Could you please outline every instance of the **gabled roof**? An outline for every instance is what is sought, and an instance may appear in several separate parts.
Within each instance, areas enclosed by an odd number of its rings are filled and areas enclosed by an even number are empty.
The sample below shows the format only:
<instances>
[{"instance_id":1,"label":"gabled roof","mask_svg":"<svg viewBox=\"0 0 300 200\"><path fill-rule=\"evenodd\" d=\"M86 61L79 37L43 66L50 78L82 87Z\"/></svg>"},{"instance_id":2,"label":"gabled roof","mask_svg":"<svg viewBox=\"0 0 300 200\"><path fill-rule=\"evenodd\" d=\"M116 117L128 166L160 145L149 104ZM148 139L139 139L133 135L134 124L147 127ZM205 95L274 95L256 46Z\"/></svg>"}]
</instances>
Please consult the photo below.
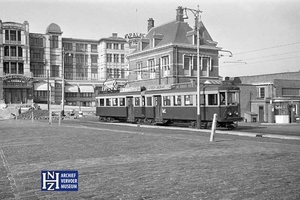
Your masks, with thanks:
<instances>
[{"instance_id":1,"label":"gabled roof","mask_svg":"<svg viewBox=\"0 0 300 200\"><path fill-rule=\"evenodd\" d=\"M151 28L144 38L140 39L145 41L145 39L148 40L149 44L147 44L144 48L143 46L143 51L151 49L152 46L153 48L153 39L156 38L160 38L155 46L156 47L160 47L172 44L181 45L179 44L186 45L193 45L192 40L188 38L187 33L191 32L192 35L197 33L193 33L194 28L191 28L187 22L179 21L174 20L168 23L161 25L160 26ZM216 45L217 43L213 41L210 35L206 29L203 23L204 22L200 22L200 32L202 32L203 38L206 46L210 46L215 48L212 49L216 49ZM137 49L132 53L134 53L138 52Z\"/></svg>"}]
</instances>

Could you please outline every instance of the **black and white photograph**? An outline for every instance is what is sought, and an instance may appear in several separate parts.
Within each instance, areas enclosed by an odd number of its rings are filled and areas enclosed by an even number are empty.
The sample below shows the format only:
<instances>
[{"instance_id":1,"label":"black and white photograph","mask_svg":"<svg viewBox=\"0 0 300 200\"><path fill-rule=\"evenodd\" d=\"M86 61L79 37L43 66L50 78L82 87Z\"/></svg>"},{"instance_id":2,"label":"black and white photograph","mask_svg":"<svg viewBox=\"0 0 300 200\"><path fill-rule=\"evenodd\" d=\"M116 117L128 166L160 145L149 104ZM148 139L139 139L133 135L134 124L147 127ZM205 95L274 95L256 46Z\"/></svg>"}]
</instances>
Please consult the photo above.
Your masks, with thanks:
<instances>
[{"instance_id":1,"label":"black and white photograph","mask_svg":"<svg viewBox=\"0 0 300 200\"><path fill-rule=\"evenodd\" d=\"M87 199L100 200L300 200L300 22L300 0L201 0L167 0L163 1L143 0L0 0L0 199L7 200Z\"/></svg>"}]
</instances>

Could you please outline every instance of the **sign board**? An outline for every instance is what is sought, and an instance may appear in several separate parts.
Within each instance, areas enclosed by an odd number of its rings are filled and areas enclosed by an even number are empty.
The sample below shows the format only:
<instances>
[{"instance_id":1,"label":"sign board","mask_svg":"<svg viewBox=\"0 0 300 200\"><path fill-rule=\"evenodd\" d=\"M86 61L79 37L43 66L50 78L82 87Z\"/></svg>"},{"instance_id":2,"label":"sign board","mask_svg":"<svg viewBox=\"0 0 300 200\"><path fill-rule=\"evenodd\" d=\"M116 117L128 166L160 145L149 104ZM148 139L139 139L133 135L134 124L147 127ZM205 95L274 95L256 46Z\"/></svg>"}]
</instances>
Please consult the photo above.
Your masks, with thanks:
<instances>
[{"instance_id":1,"label":"sign board","mask_svg":"<svg viewBox=\"0 0 300 200\"><path fill-rule=\"evenodd\" d=\"M147 91L156 90L163 90L172 89L171 85L149 85L151 86L147 86L146 89Z\"/></svg>"},{"instance_id":2,"label":"sign board","mask_svg":"<svg viewBox=\"0 0 300 200\"><path fill-rule=\"evenodd\" d=\"M18 74L9 74L11 75L7 75L3 76L3 81L12 82L21 82L26 83L32 80L32 79L33 78L22 75Z\"/></svg>"},{"instance_id":3,"label":"sign board","mask_svg":"<svg viewBox=\"0 0 300 200\"><path fill-rule=\"evenodd\" d=\"M134 92L141 91L141 87L139 86L137 87L130 87L122 88L121 87L120 92Z\"/></svg>"}]
</instances>

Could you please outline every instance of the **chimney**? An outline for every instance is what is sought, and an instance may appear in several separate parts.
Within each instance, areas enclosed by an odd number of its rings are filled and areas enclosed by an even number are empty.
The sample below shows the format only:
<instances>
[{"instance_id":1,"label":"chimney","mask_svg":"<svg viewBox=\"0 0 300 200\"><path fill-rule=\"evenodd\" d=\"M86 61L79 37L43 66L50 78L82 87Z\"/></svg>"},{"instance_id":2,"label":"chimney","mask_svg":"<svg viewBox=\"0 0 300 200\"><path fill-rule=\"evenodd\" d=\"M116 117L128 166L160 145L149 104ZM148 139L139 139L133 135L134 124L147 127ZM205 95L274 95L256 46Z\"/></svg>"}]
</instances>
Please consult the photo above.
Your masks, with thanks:
<instances>
[{"instance_id":1,"label":"chimney","mask_svg":"<svg viewBox=\"0 0 300 200\"><path fill-rule=\"evenodd\" d=\"M176 21L180 21L183 22L184 21L183 16L183 9L180 5L176 10Z\"/></svg>"},{"instance_id":2,"label":"chimney","mask_svg":"<svg viewBox=\"0 0 300 200\"><path fill-rule=\"evenodd\" d=\"M154 27L154 22L153 18L149 18L148 21L148 33L150 29Z\"/></svg>"},{"instance_id":3,"label":"chimney","mask_svg":"<svg viewBox=\"0 0 300 200\"><path fill-rule=\"evenodd\" d=\"M118 34L116 33L112 33L112 37L118 37Z\"/></svg>"}]
</instances>

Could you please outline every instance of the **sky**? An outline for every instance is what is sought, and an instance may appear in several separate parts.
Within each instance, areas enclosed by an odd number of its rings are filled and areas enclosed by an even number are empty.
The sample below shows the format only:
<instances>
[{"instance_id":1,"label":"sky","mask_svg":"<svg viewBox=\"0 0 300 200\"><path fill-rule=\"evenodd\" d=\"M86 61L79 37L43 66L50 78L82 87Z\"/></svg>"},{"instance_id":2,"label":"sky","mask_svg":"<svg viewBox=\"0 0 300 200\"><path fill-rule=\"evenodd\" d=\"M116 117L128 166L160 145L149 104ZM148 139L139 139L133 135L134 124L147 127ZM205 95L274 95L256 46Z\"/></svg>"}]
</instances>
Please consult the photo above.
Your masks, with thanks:
<instances>
[{"instance_id":1,"label":"sky","mask_svg":"<svg viewBox=\"0 0 300 200\"><path fill-rule=\"evenodd\" d=\"M217 46L225 50L219 60L219 66L220 76L227 76L231 77L300 71L300 22L300 0L203 0L199 1L193 0L114 0L0 0L0 19L4 22L16 22L23 23L26 19L29 23L29 28L31 33L45 33L48 25L54 22L61 27L64 37L88 39L98 39L111 36L112 33L116 33L123 38L126 33L147 33L147 19L154 18L155 27L175 20L177 6L197 9L198 4L201 11L201 19L214 41L218 42ZM194 17L192 13L188 13L189 18L187 21L192 28L194 24ZM225 51L231 51L233 56L229 57L230 53Z\"/></svg>"}]
</instances>

